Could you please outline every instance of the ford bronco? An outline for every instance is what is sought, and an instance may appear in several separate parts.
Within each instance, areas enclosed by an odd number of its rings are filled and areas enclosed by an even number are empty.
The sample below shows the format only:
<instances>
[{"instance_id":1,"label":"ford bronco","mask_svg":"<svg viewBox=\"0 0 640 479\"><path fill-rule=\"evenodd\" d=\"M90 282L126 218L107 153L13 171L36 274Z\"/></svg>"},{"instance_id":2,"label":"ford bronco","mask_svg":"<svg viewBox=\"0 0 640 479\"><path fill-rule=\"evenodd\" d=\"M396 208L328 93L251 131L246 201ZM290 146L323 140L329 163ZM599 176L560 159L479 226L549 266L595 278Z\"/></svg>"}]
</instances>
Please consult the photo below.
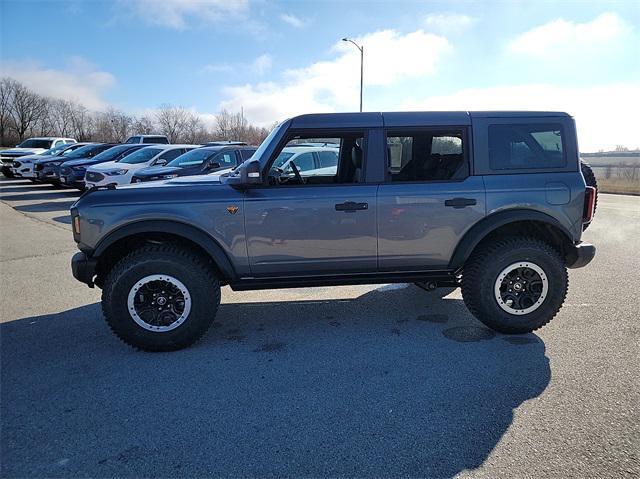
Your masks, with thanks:
<instances>
[{"instance_id":1,"label":"ford bronco","mask_svg":"<svg viewBox=\"0 0 640 479\"><path fill-rule=\"evenodd\" d=\"M138 186L95 189L84 194L71 208L73 234L80 250L72 259L72 272L79 281L102 288L102 309L108 325L126 344L153 351L175 350L191 345L208 330L220 305L220 286L227 285L236 290L376 283L414 282L426 289L460 286L465 304L478 320L501 333L528 333L548 323L562 307L568 288L567 268L584 267L595 255L595 247L580 241L583 230L593 218L597 191L586 183L579 158L574 120L568 114L548 112L395 112L383 113L308 114L288 119L275 128L254 154L229 174L210 181L171 180ZM276 162L283 149L303 145L329 145L337 151L319 167L304 170L295 162Z\"/></svg>"}]
</instances>

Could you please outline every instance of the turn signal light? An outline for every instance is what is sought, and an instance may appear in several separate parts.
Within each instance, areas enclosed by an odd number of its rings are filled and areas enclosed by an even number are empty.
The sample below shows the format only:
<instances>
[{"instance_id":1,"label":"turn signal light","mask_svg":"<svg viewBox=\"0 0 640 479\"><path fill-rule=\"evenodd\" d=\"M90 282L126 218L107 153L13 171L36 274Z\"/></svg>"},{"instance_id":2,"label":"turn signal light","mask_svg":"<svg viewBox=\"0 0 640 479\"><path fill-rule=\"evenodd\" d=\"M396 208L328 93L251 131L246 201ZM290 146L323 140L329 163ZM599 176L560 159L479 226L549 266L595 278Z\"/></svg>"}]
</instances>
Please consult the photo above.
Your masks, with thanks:
<instances>
[{"instance_id":1,"label":"turn signal light","mask_svg":"<svg viewBox=\"0 0 640 479\"><path fill-rule=\"evenodd\" d=\"M585 199L583 217L583 224L587 224L591 222L594 216L595 204L597 192L595 187L586 186Z\"/></svg>"}]
</instances>

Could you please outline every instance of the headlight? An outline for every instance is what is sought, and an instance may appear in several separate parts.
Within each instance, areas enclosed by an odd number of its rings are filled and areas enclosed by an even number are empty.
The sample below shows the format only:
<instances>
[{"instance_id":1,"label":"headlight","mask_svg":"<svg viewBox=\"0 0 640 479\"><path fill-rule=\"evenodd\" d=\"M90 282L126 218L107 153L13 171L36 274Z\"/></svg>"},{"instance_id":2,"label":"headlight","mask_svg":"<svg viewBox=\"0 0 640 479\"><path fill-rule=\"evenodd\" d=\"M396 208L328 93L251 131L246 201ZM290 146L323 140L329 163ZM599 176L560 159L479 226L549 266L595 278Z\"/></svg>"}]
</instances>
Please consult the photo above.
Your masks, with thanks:
<instances>
[{"instance_id":1,"label":"headlight","mask_svg":"<svg viewBox=\"0 0 640 479\"><path fill-rule=\"evenodd\" d=\"M105 172L106 175L111 176L123 175L127 173L128 170L124 169L120 169L118 170L114 170Z\"/></svg>"},{"instance_id":2,"label":"headlight","mask_svg":"<svg viewBox=\"0 0 640 479\"><path fill-rule=\"evenodd\" d=\"M31 164L32 162L32 160L26 159L21 161L23 165L24 164Z\"/></svg>"},{"instance_id":3,"label":"headlight","mask_svg":"<svg viewBox=\"0 0 640 479\"><path fill-rule=\"evenodd\" d=\"M86 168L84 167L72 167L72 170L75 172L82 172L86 171Z\"/></svg>"}]
</instances>

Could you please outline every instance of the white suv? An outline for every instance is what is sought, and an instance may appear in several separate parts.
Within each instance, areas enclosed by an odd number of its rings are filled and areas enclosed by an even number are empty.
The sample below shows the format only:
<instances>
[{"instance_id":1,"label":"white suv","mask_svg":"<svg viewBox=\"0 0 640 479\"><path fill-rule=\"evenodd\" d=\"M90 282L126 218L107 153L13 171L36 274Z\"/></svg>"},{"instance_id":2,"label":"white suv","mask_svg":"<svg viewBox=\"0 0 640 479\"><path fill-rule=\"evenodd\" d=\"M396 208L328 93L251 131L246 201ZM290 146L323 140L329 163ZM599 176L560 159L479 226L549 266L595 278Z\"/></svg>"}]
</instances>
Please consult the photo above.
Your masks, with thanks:
<instances>
[{"instance_id":1,"label":"white suv","mask_svg":"<svg viewBox=\"0 0 640 479\"><path fill-rule=\"evenodd\" d=\"M0 159L2 163L2 173L7 177L12 178L16 175L13 169L13 161L18 158L29 155L39 154L57 146L77 142L74 138L48 137L36 137L25 140L14 148L0 151Z\"/></svg>"},{"instance_id":2,"label":"white suv","mask_svg":"<svg viewBox=\"0 0 640 479\"><path fill-rule=\"evenodd\" d=\"M201 146L184 144L182 145L171 144L165 145L161 144L157 144L142 148L128 155L117 161L113 161L99 164L89 167L85 174L85 183L87 188L112 185L125 185L130 184L135 171L152 166L159 166L164 165L174 159L186 152Z\"/></svg>"},{"instance_id":3,"label":"white suv","mask_svg":"<svg viewBox=\"0 0 640 479\"><path fill-rule=\"evenodd\" d=\"M124 143L127 144L137 144L142 143L147 144L169 144L168 138L164 135L135 135L128 138Z\"/></svg>"}]
</instances>

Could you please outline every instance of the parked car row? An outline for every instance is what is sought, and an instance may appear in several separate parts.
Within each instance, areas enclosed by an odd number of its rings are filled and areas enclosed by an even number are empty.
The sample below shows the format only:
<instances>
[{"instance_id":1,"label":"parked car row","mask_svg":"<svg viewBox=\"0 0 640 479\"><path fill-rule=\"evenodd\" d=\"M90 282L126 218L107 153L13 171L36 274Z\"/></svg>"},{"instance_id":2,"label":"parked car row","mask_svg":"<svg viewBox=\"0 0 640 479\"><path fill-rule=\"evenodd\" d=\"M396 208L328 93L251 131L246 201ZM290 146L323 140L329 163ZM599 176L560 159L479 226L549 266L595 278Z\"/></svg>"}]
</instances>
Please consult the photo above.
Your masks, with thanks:
<instances>
[{"instance_id":1,"label":"parked car row","mask_svg":"<svg viewBox=\"0 0 640 479\"><path fill-rule=\"evenodd\" d=\"M134 135L121 144L111 143L79 143L72 139L47 138L29 139L14 150L36 145L51 147L34 154L14 157L7 165L10 173L4 176L22 177L39 182L46 182L82 190L102 186L122 186L135 183L169 180L179 177L207 175L206 180L217 180L251 157L257 148L238 141L214 141L203 145L187 144L169 144L166 138L158 135ZM293 168L306 177L319 175L334 174L337 168L340 144L318 142L291 144L283 149L274 165L283 175L292 174Z\"/></svg>"}]
</instances>

